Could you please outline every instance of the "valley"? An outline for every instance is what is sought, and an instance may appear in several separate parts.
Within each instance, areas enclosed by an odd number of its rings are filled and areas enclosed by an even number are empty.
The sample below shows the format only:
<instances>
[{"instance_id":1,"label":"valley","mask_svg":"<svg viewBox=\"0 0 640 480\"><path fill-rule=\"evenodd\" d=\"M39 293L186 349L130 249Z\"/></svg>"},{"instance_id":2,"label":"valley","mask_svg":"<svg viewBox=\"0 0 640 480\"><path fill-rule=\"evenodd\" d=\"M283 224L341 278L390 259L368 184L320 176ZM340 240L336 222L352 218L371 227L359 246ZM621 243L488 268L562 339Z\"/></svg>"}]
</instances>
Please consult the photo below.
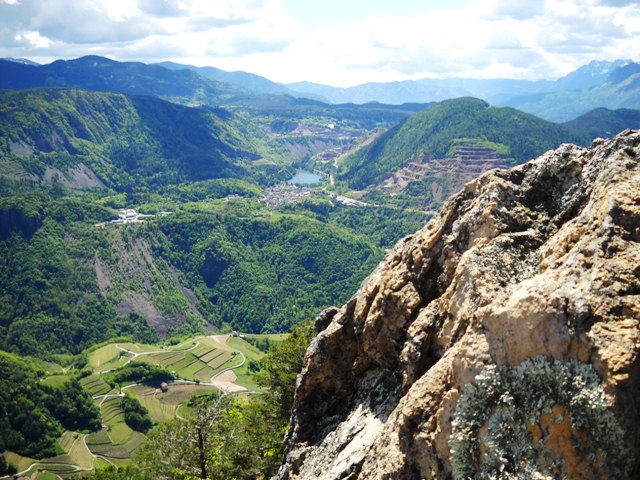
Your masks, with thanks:
<instances>
[{"instance_id":1,"label":"valley","mask_svg":"<svg viewBox=\"0 0 640 480\"><path fill-rule=\"evenodd\" d=\"M460 98L410 97L410 104L329 103L258 77L187 66L122 62L91 56L39 66L0 59L0 201L0 473L40 479L85 478L96 480L166 478L265 478L275 475L284 453L283 438L290 421L297 381L310 341L331 319L336 305L354 306L349 302L379 263L437 214L466 183L495 168L505 172L565 143L589 146L596 138L638 125L638 110L598 108L565 123L548 121L512 107L464 95L478 91L486 97L499 95L504 84L516 93L540 95L543 104L572 95L527 83L450 82L451 91L462 92ZM616 83L628 87L635 77L631 68ZM373 361L362 354L362 369ZM603 89L604 80L588 88Z\"/></svg>"}]
</instances>

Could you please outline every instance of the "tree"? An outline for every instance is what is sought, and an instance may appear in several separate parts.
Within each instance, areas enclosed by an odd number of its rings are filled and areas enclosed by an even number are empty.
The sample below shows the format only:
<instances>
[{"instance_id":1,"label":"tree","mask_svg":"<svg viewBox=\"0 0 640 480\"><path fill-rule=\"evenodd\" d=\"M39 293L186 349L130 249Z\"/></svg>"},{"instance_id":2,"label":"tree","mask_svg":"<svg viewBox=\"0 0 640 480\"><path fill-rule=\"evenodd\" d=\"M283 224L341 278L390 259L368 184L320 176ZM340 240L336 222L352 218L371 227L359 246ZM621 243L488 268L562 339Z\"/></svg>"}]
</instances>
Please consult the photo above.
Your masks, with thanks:
<instances>
[{"instance_id":1,"label":"tree","mask_svg":"<svg viewBox=\"0 0 640 480\"><path fill-rule=\"evenodd\" d=\"M256 374L255 378L259 385L268 388L269 393L274 399L281 417L284 421L288 422L292 411L297 376L301 371L304 365L304 357L307 349L315 333L314 324L310 321L306 321L295 326L289 336L282 342L273 346L269 354L261 360L261 371Z\"/></svg>"},{"instance_id":2,"label":"tree","mask_svg":"<svg viewBox=\"0 0 640 480\"><path fill-rule=\"evenodd\" d=\"M122 401L121 407L123 410L126 424L133 430L145 433L153 427L153 424L148 414L148 410L135 398L126 393Z\"/></svg>"},{"instance_id":3,"label":"tree","mask_svg":"<svg viewBox=\"0 0 640 480\"><path fill-rule=\"evenodd\" d=\"M187 418L174 420L160 425L149 433L148 440L136 454L136 460L146 474L151 474L159 480L177 480L187 477L205 479L220 479L228 477L221 476L215 471L214 466L221 463L219 453L223 450L226 437L234 435L229 426L220 421L232 409L233 403L230 397L222 394L215 394L207 396L196 397L189 403L193 410Z\"/></svg>"}]
</instances>

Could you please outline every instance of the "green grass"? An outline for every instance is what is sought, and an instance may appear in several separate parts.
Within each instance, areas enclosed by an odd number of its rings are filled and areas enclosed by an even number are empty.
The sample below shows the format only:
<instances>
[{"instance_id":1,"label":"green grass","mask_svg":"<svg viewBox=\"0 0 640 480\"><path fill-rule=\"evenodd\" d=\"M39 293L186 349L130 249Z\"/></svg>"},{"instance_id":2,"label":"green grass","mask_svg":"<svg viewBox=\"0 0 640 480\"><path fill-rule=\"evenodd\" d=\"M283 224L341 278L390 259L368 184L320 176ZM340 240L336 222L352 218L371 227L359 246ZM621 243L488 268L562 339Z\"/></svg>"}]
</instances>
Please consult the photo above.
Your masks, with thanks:
<instances>
[{"instance_id":1,"label":"green grass","mask_svg":"<svg viewBox=\"0 0 640 480\"><path fill-rule=\"evenodd\" d=\"M106 430L100 430L102 431L92 433L86 436L86 441L87 445L91 447L92 445L111 444L111 440Z\"/></svg>"},{"instance_id":2,"label":"green grass","mask_svg":"<svg viewBox=\"0 0 640 480\"><path fill-rule=\"evenodd\" d=\"M41 364L45 370L47 374L59 374L64 373L64 370L62 366L56 363L52 362L44 361L40 361Z\"/></svg>"},{"instance_id":3,"label":"green grass","mask_svg":"<svg viewBox=\"0 0 640 480\"><path fill-rule=\"evenodd\" d=\"M89 355L88 364L93 370L99 369L103 370L106 369L104 365L118 359L123 352L124 352L116 347L116 344L110 344L102 347L96 350Z\"/></svg>"},{"instance_id":4,"label":"green grass","mask_svg":"<svg viewBox=\"0 0 640 480\"><path fill-rule=\"evenodd\" d=\"M189 406L187 401L184 401L177 406L176 412L176 416L180 416L182 418L189 418L192 413L193 409ZM207 395L213 392L217 392L219 391L216 387L208 386L195 386L195 393L188 398L199 397L197 396Z\"/></svg>"},{"instance_id":5,"label":"green grass","mask_svg":"<svg viewBox=\"0 0 640 480\"><path fill-rule=\"evenodd\" d=\"M214 349L199 358L202 361L206 363L210 363L211 362L218 357L224 354L226 350L218 349Z\"/></svg>"},{"instance_id":6,"label":"green grass","mask_svg":"<svg viewBox=\"0 0 640 480\"><path fill-rule=\"evenodd\" d=\"M191 414L192 410L188 405L187 403L183 403L178 406L176 410L176 416L178 416L182 418L189 418L190 414Z\"/></svg>"},{"instance_id":7,"label":"green grass","mask_svg":"<svg viewBox=\"0 0 640 480\"><path fill-rule=\"evenodd\" d=\"M118 423L124 421L124 413L121 408L122 397L112 397L114 398L109 398L104 401L101 406L101 410L102 422L107 425L111 427L115 426Z\"/></svg>"},{"instance_id":8,"label":"green grass","mask_svg":"<svg viewBox=\"0 0 640 480\"><path fill-rule=\"evenodd\" d=\"M160 350L160 347L153 345L133 343L118 343L119 346L127 350L137 353L149 352L153 351Z\"/></svg>"},{"instance_id":9,"label":"green grass","mask_svg":"<svg viewBox=\"0 0 640 480\"><path fill-rule=\"evenodd\" d=\"M247 342L243 339L236 337L230 337L226 345L237 351L241 352L245 355L247 359L251 359L258 360L264 356L265 354L255 347Z\"/></svg>"},{"instance_id":10,"label":"green grass","mask_svg":"<svg viewBox=\"0 0 640 480\"><path fill-rule=\"evenodd\" d=\"M215 349L215 347L209 344L203 344L202 341L199 346L192 350L191 351L192 354L198 357L200 357L213 349Z\"/></svg>"},{"instance_id":11,"label":"green grass","mask_svg":"<svg viewBox=\"0 0 640 480\"><path fill-rule=\"evenodd\" d=\"M214 369L219 369L222 367L226 368L233 365L232 364L226 365L233 358L233 354L230 352L225 352L225 353L217 357L208 364Z\"/></svg>"},{"instance_id":12,"label":"green grass","mask_svg":"<svg viewBox=\"0 0 640 480\"><path fill-rule=\"evenodd\" d=\"M48 463L43 463L38 464L35 468L37 470L45 470L49 472L53 472L58 474L71 473L76 471L76 468L72 464L66 463L54 463L56 462Z\"/></svg>"},{"instance_id":13,"label":"green grass","mask_svg":"<svg viewBox=\"0 0 640 480\"><path fill-rule=\"evenodd\" d=\"M174 418L176 406L156 398L156 388L141 385L129 389L128 392L134 395L141 404L148 410L151 420L155 422L160 422L169 420Z\"/></svg>"},{"instance_id":14,"label":"green grass","mask_svg":"<svg viewBox=\"0 0 640 480\"><path fill-rule=\"evenodd\" d=\"M246 334L245 337L249 338L262 339L267 338L271 342L281 342L285 340L287 338L289 334L287 333L282 333L278 334ZM235 337L230 337L233 338Z\"/></svg>"},{"instance_id":15,"label":"green grass","mask_svg":"<svg viewBox=\"0 0 640 480\"><path fill-rule=\"evenodd\" d=\"M183 359L169 366L170 369L177 372L189 366L195 362L199 361L191 352L187 352Z\"/></svg>"},{"instance_id":16,"label":"green grass","mask_svg":"<svg viewBox=\"0 0 640 480\"><path fill-rule=\"evenodd\" d=\"M133 430L124 423L124 421L115 424L108 432L109 436L112 440L112 444L115 445L125 444L130 438L134 432Z\"/></svg>"},{"instance_id":17,"label":"green grass","mask_svg":"<svg viewBox=\"0 0 640 480\"><path fill-rule=\"evenodd\" d=\"M18 454L13 452L5 451L4 454L7 463L14 465L19 471L23 471L25 469L30 465L37 461L28 457L24 457Z\"/></svg>"},{"instance_id":18,"label":"green grass","mask_svg":"<svg viewBox=\"0 0 640 480\"><path fill-rule=\"evenodd\" d=\"M184 378L191 379L195 378L195 373L206 365L198 360L187 367L176 372L178 376Z\"/></svg>"},{"instance_id":19,"label":"green grass","mask_svg":"<svg viewBox=\"0 0 640 480\"><path fill-rule=\"evenodd\" d=\"M185 354L182 352L164 352L160 353L156 353L148 355L141 355L138 359L164 367L183 359Z\"/></svg>"},{"instance_id":20,"label":"green grass","mask_svg":"<svg viewBox=\"0 0 640 480\"><path fill-rule=\"evenodd\" d=\"M63 386L66 382L70 380L70 375L59 374L57 375L52 375L44 378L41 382L44 385L55 387L59 387Z\"/></svg>"},{"instance_id":21,"label":"green grass","mask_svg":"<svg viewBox=\"0 0 640 480\"><path fill-rule=\"evenodd\" d=\"M56 480L58 479L58 475L49 471L45 471L37 474L36 480Z\"/></svg>"},{"instance_id":22,"label":"green grass","mask_svg":"<svg viewBox=\"0 0 640 480\"><path fill-rule=\"evenodd\" d=\"M121 444L117 444L107 446L105 445L96 446L92 448L92 453L103 456L109 459L118 459L123 460L130 459L135 451L146 439L145 435L138 432L132 432L127 441Z\"/></svg>"},{"instance_id":23,"label":"green grass","mask_svg":"<svg viewBox=\"0 0 640 480\"><path fill-rule=\"evenodd\" d=\"M210 382L211 378L211 376L215 373L214 369L210 367L205 365L205 366L194 374L195 378L201 382L206 383Z\"/></svg>"},{"instance_id":24,"label":"green grass","mask_svg":"<svg viewBox=\"0 0 640 480\"><path fill-rule=\"evenodd\" d=\"M123 352L123 355L103 364L100 369L101 373L102 372L114 370L127 364L133 357L130 355Z\"/></svg>"},{"instance_id":25,"label":"green grass","mask_svg":"<svg viewBox=\"0 0 640 480\"><path fill-rule=\"evenodd\" d=\"M86 389L90 391L94 395L102 395L107 393L111 390L111 386L105 382L101 376L97 374L93 374L80 380L80 384Z\"/></svg>"},{"instance_id":26,"label":"green grass","mask_svg":"<svg viewBox=\"0 0 640 480\"><path fill-rule=\"evenodd\" d=\"M131 464L132 462L132 458L126 458L128 457L122 458L118 458L110 457L106 460L108 460L114 464L117 468L122 468L127 466Z\"/></svg>"},{"instance_id":27,"label":"green grass","mask_svg":"<svg viewBox=\"0 0 640 480\"><path fill-rule=\"evenodd\" d=\"M69 431L65 431L58 441L63 451L68 453L76 440L76 438L74 438L74 433Z\"/></svg>"},{"instance_id":28,"label":"green grass","mask_svg":"<svg viewBox=\"0 0 640 480\"><path fill-rule=\"evenodd\" d=\"M166 421L175 417L176 411L189 401L194 395L217 391L217 388L202 385L176 384L170 384L167 392L162 392L152 387L142 385L134 387L127 391L132 394L135 395L139 402L147 409L152 420L156 422Z\"/></svg>"},{"instance_id":29,"label":"green grass","mask_svg":"<svg viewBox=\"0 0 640 480\"><path fill-rule=\"evenodd\" d=\"M169 346L167 350L179 351L183 351L188 349L192 347L196 344L197 340L198 339L190 338L176 345Z\"/></svg>"},{"instance_id":30,"label":"green grass","mask_svg":"<svg viewBox=\"0 0 640 480\"><path fill-rule=\"evenodd\" d=\"M246 388L250 391L260 391L263 389L257 385L253 379L253 373L248 370L249 360L258 360L264 356L265 354L252 345L247 342L243 339L236 337L232 337L228 340L227 345L244 354L247 360L243 366L233 370L233 371L237 377L236 383Z\"/></svg>"},{"instance_id":31,"label":"green grass","mask_svg":"<svg viewBox=\"0 0 640 480\"><path fill-rule=\"evenodd\" d=\"M108 468L112 466L112 463L102 458L98 457L95 459L95 463L96 469L103 469Z\"/></svg>"},{"instance_id":32,"label":"green grass","mask_svg":"<svg viewBox=\"0 0 640 480\"><path fill-rule=\"evenodd\" d=\"M94 461L93 457L84 442L82 436L78 436L77 438L73 438L73 441L70 446L69 453L46 459L46 463L76 465L83 468L89 468L93 467Z\"/></svg>"},{"instance_id":33,"label":"green grass","mask_svg":"<svg viewBox=\"0 0 640 480\"><path fill-rule=\"evenodd\" d=\"M237 378L235 382L237 384L244 387L249 391L254 392L259 392L265 390L257 384L253 379L253 374L247 370L245 366L244 366L239 369L233 370Z\"/></svg>"}]
</instances>

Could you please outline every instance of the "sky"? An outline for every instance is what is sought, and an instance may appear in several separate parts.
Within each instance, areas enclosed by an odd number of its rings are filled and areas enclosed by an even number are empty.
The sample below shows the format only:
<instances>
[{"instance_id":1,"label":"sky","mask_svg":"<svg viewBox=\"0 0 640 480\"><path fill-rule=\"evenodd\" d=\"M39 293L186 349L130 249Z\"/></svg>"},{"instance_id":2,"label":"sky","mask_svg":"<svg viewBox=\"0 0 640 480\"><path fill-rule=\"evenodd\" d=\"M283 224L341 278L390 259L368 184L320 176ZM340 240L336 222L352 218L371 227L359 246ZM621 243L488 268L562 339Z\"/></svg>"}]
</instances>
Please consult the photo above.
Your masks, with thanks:
<instances>
[{"instance_id":1,"label":"sky","mask_svg":"<svg viewBox=\"0 0 640 480\"><path fill-rule=\"evenodd\" d=\"M158 62L167 60L199 66L212 66L230 71L243 70L283 83L309 81L342 87L371 82L385 82L411 79L460 77L481 78L556 79L593 60L640 59L640 0L163 0L0 0L0 57L27 58L42 63L88 55L99 55L122 61Z\"/></svg>"}]
</instances>

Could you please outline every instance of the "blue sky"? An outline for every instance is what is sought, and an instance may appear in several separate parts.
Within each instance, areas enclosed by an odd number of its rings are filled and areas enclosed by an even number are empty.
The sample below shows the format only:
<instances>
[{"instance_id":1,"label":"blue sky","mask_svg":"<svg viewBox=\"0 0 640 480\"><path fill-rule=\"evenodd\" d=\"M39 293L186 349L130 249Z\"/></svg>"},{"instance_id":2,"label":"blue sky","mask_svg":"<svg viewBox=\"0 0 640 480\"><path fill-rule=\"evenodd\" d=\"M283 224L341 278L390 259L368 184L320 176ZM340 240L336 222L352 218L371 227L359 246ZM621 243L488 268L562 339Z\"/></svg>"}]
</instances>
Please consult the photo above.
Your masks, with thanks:
<instances>
[{"instance_id":1,"label":"blue sky","mask_svg":"<svg viewBox=\"0 0 640 480\"><path fill-rule=\"evenodd\" d=\"M0 57L26 57L44 64L58 58L74 58L88 54L101 55L123 61L159 62L164 60L252 72L280 82L312 81L337 86L348 86L375 81L390 81L431 77L502 78L536 79L557 78L593 60L640 59L640 0L253 0L0 0Z\"/></svg>"}]
</instances>

